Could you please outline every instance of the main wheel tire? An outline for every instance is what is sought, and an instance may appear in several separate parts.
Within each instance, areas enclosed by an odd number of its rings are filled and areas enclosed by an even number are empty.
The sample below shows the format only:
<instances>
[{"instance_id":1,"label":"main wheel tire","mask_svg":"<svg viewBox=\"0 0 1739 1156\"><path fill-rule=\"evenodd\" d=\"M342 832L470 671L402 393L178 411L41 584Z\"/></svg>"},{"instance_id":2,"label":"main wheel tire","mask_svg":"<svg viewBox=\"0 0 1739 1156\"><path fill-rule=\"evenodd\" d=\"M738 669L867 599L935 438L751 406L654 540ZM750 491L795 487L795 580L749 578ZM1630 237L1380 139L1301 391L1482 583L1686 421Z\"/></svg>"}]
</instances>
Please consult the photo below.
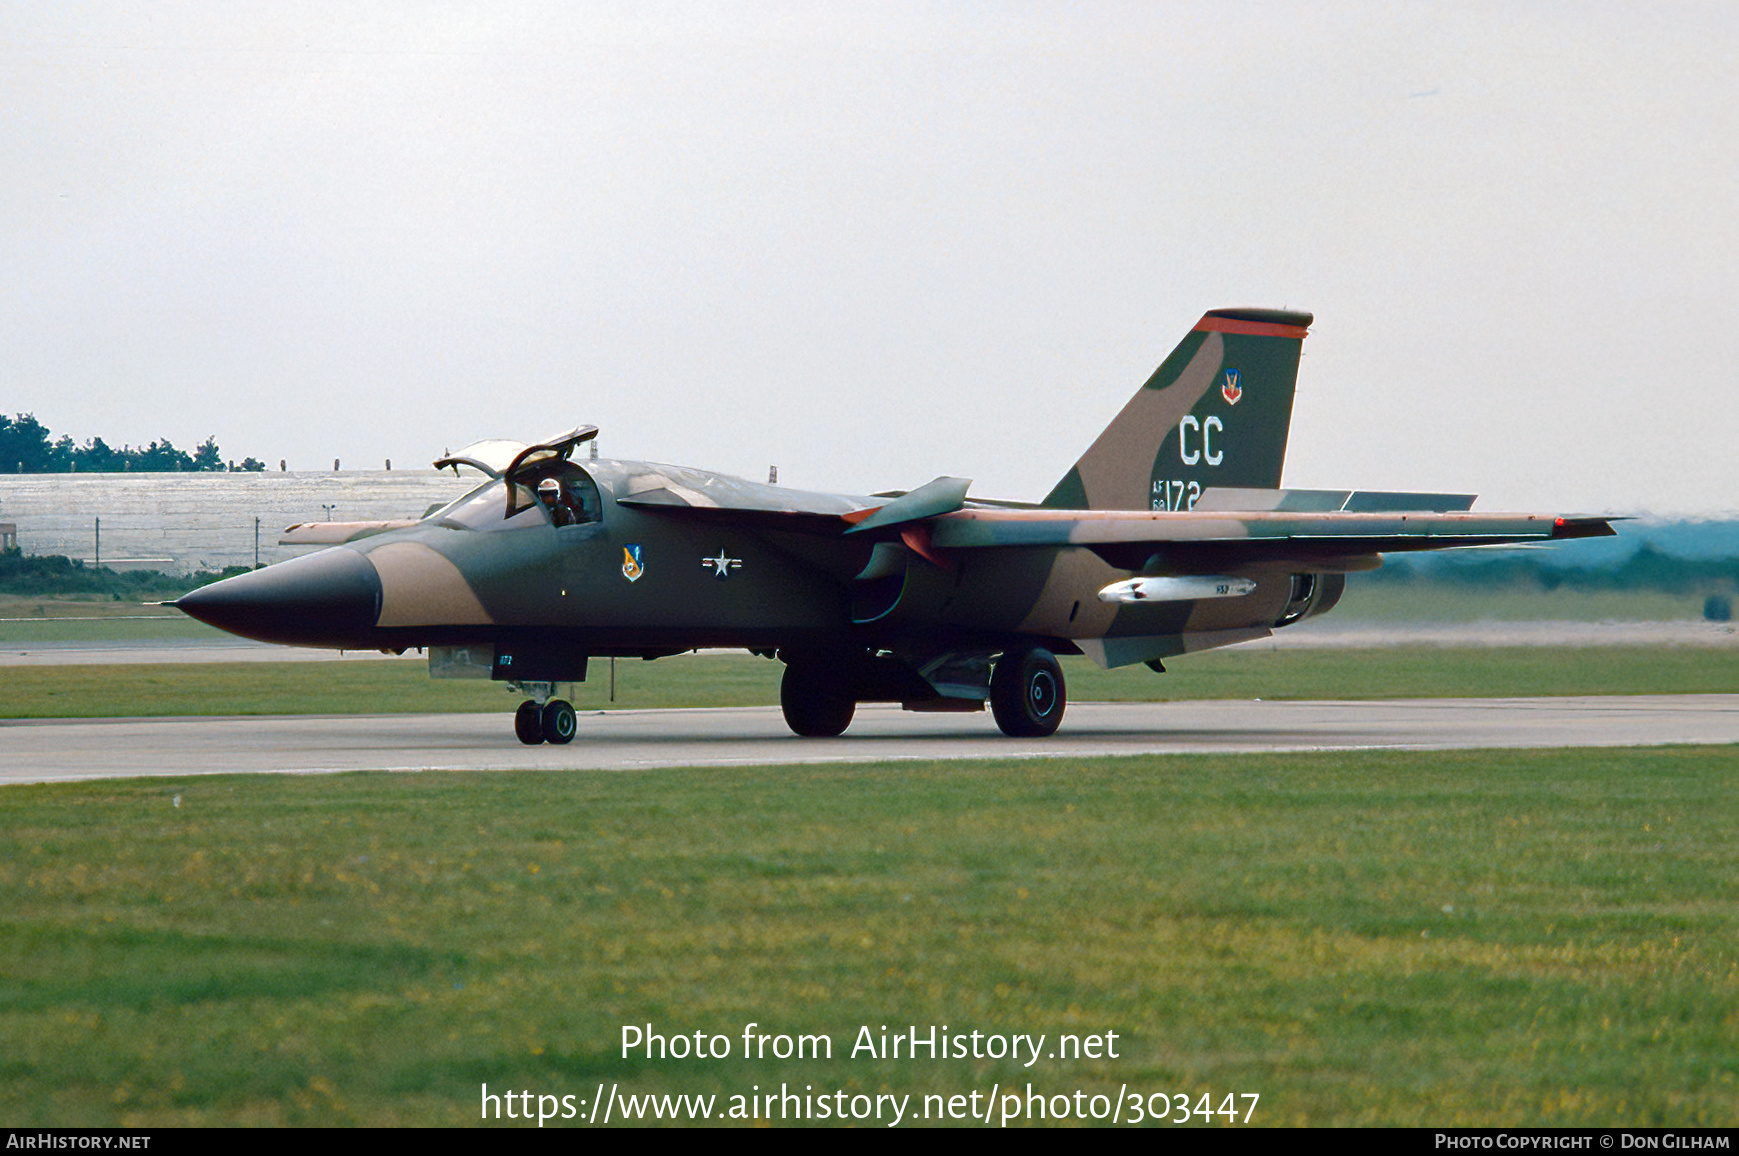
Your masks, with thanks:
<instances>
[{"instance_id":1,"label":"main wheel tire","mask_svg":"<svg viewBox=\"0 0 1739 1156\"><path fill-rule=\"evenodd\" d=\"M843 733L851 723L856 705L850 687L834 665L823 662L798 661L788 663L782 679L781 704L783 715L790 729L801 737L835 737Z\"/></svg>"},{"instance_id":2,"label":"main wheel tire","mask_svg":"<svg viewBox=\"0 0 1739 1156\"><path fill-rule=\"evenodd\" d=\"M540 745L544 740L540 709L536 703L527 699L517 709L514 722L516 736L524 745Z\"/></svg>"},{"instance_id":3,"label":"main wheel tire","mask_svg":"<svg viewBox=\"0 0 1739 1156\"><path fill-rule=\"evenodd\" d=\"M544 740L552 744L559 745L569 743L574 738L577 727L577 719L574 709L570 703L559 699L553 699L544 705L541 711L541 728Z\"/></svg>"},{"instance_id":4,"label":"main wheel tire","mask_svg":"<svg viewBox=\"0 0 1739 1156\"><path fill-rule=\"evenodd\" d=\"M996 664L991 681L991 702L993 714L1000 729L1010 737L1046 737L1057 731L1065 711L1067 699L1064 677L1059 664L1051 653L1038 647L1004 653Z\"/></svg>"}]
</instances>

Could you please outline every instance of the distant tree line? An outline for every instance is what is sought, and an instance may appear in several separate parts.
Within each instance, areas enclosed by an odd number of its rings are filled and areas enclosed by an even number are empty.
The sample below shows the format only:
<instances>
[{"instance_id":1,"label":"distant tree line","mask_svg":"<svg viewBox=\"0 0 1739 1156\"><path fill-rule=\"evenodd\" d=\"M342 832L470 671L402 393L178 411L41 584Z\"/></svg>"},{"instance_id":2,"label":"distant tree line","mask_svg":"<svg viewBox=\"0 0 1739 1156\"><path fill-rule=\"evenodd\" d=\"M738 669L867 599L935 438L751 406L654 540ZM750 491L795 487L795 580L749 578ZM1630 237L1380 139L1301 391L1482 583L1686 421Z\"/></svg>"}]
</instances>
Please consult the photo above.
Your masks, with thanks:
<instances>
[{"instance_id":1,"label":"distant tree line","mask_svg":"<svg viewBox=\"0 0 1739 1156\"><path fill-rule=\"evenodd\" d=\"M264 463L250 457L232 467L224 458L213 437L209 437L191 453L176 448L168 439L154 440L146 448L123 447L117 450L95 436L80 447L67 434L57 438L31 414L20 414L10 419L0 414L0 473L138 472L222 472L230 470L255 472L264 470Z\"/></svg>"},{"instance_id":2,"label":"distant tree line","mask_svg":"<svg viewBox=\"0 0 1739 1156\"><path fill-rule=\"evenodd\" d=\"M1485 586L1529 586L1547 590L1562 588L1585 590L1652 590L1678 594L1701 593L1714 589L1739 590L1739 558L1691 558L1665 553L1644 542L1622 564L1594 566L1557 564L1535 554L1523 553L1479 559L1445 558L1423 563L1388 554L1381 569L1368 574L1369 580L1394 583L1435 582Z\"/></svg>"},{"instance_id":3,"label":"distant tree line","mask_svg":"<svg viewBox=\"0 0 1739 1156\"><path fill-rule=\"evenodd\" d=\"M76 594L110 596L117 600L134 600L145 596L182 593L225 577L247 572L249 567L233 566L217 572L203 571L188 575L170 575L154 570L115 571L105 566L89 566L81 560L55 555L26 555L15 549L0 550L0 594L29 596Z\"/></svg>"}]
</instances>

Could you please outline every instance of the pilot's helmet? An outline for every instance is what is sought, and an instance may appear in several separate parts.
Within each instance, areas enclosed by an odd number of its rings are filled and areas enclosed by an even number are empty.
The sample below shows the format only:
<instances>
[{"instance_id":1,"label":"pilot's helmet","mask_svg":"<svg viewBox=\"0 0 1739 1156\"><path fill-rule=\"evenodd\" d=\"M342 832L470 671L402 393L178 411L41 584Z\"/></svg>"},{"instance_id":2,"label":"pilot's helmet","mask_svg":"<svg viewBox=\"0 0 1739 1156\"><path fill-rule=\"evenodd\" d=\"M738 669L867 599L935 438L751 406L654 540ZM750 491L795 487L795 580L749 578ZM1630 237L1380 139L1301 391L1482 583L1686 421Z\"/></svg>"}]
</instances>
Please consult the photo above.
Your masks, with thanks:
<instances>
[{"instance_id":1,"label":"pilot's helmet","mask_svg":"<svg viewBox=\"0 0 1739 1156\"><path fill-rule=\"evenodd\" d=\"M545 478L538 484L538 493L541 498L556 498L560 496L561 489L559 481L554 478Z\"/></svg>"}]
</instances>

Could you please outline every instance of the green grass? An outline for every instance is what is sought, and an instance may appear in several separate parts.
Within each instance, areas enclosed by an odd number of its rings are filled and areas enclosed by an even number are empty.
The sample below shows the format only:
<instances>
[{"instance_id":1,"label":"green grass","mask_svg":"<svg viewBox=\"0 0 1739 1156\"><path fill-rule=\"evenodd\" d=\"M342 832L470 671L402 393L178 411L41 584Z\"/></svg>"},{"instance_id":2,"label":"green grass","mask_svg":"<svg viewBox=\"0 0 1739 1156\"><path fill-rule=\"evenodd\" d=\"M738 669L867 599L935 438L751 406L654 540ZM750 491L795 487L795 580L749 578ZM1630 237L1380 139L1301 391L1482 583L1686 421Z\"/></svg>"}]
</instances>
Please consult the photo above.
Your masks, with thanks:
<instances>
[{"instance_id":1,"label":"green grass","mask_svg":"<svg viewBox=\"0 0 1739 1156\"><path fill-rule=\"evenodd\" d=\"M527 773L229 777L10 787L0 795L0 1112L10 1125L461 1124L477 1121L481 1085L590 1099L599 1081L632 1093L743 1093L754 1087L953 1095L1007 1088L1261 1095L1255 1125L1730 1125L1739 1107L1739 873L1732 747L1540 752L1373 753L759 768L643 774ZM1060 1061L850 1059L856 1029L914 1024L1001 1033L1118 1033L1119 1059ZM720 1034L737 1044L724 1061L621 1056L623 1025ZM833 1060L742 1059L739 1038L749 1022L763 1031L830 1035Z\"/></svg>"},{"instance_id":2,"label":"green grass","mask_svg":"<svg viewBox=\"0 0 1739 1156\"><path fill-rule=\"evenodd\" d=\"M46 597L0 595L0 645L14 647L45 643L84 642L141 642L171 640L223 642L233 637L190 618L172 608L152 603L121 601L106 595Z\"/></svg>"},{"instance_id":3,"label":"green grass","mask_svg":"<svg viewBox=\"0 0 1739 1156\"><path fill-rule=\"evenodd\" d=\"M1399 647L1367 650L1273 650L1217 651L1175 659L1163 677L1140 667L1104 672L1085 660L1064 659L1070 697L1077 701L1216 699L1358 699L1404 697L1510 697L1554 694L1739 693L1739 664L1728 650L1689 647L1471 648ZM39 718L175 715L306 714L508 711L516 701L502 685L484 680L430 680L420 661L359 661L7 667L0 685L0 718ZM745 655L706 655L617 662L615 706L623 708L776 704L782 664ZM569 687L575 705L591 710L611 707L609 662L593 661L590 681Z\"/></svg>"},{"instance_id":4,"label":"green grass","mask_svg":"<svg viewBox=\"0 0 1739 1156\"><path fill-rule=\"evenodd\" d=\"M69 620L20 621L0 623L0 645L15 649L48 643L119 642L124 643L164 641L204 642L218 644L233 642L233 638L216 629L181 616L142 615L134 619L92 617Z\"/></svg>"},{"instance_id":5,"label":"green grass","mask_svg":"<svg viewBox=\"0 0 1739 1156\"><path fill-rule=\"evenodd\" d=\"M157 601L124 600L114 595L90 594L40 595L0 594L0 619L34 618L45 619L124 617L148 614L177 619L186 619L180 612Z\"/></svg>"}]
</instances>

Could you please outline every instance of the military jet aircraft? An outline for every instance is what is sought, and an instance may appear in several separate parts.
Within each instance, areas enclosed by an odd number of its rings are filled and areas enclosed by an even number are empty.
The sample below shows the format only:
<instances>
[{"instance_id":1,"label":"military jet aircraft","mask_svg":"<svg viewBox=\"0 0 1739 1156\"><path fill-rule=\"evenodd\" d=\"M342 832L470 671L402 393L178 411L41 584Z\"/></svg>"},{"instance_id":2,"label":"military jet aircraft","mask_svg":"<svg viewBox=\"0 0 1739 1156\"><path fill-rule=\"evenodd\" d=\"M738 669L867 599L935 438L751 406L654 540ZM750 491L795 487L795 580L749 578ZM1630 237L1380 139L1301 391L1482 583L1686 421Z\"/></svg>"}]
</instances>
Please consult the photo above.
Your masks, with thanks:
<instances>
[{"instance_id":1,"label":"military jet aircraft","mask_svg":"<svg viewBox=\"0 0 1739 1156\"><path fill-rule=\"evenodd\" d=\"M395 651L427 647L432 675L494 677L526 695L514 722L520 741L566 743L575 736L576 714L555 687L585 678L592 657L661 658L700 648L741 648L784 663L781 700L785 721L798 736L837 736L849 727L857 703L890 701L918 711L990 711L1009 736L1046 736L1058 729L1067 701L1058 655L1084 654L1107 668L1142 663L1159 672L1171 657L1262 637L1335 606L1349 572L1378 567L1382 553L1611 535L1601 517L1471 513L1471 495L1279 489L1301 348L1312 315L1269 309L1216 309L1205 314L1065 476L1038 504L970 498L968 480L943 476L909 491L864 496L807 492L694 469L632 461L574 460L574 449L598 434L590 425L532 444L482 442L434 464L477 469L487 479L470 493L416 521L294 526L283 540L332 544L329 548L198 589L173 603L191 616L246 637L282 644Z\"/></svg>"}]
</instances>

